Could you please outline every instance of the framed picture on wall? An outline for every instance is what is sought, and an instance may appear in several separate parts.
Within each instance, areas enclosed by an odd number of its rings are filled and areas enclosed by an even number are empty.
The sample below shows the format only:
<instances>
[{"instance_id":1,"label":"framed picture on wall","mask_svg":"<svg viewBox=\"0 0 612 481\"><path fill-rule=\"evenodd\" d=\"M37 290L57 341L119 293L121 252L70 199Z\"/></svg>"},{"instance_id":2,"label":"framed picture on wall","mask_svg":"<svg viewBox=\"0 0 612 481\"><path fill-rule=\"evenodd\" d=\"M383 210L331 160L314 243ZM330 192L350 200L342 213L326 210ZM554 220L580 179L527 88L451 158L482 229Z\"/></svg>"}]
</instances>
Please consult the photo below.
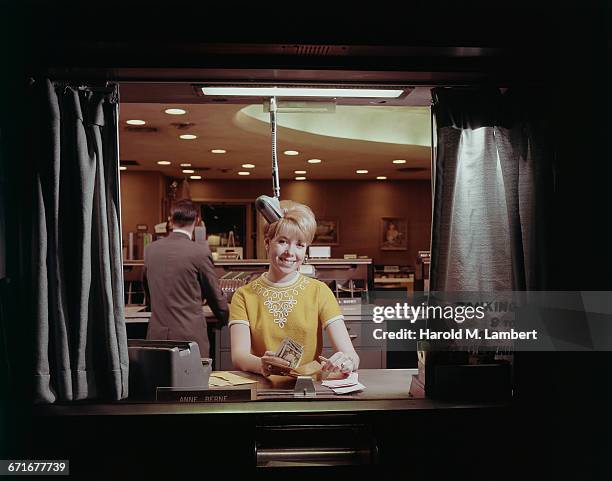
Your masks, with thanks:
<instances>
[{"instance_id":1,"label":"framed picture on wall","mask_svg":"<svg viewBox=\"0 0 612 481\"><path fill-rule=\"evenodd\" d=\"M396 251L407 250L408 233L407 218L395 217L383 217L381 220L380 249L384 251Z\"/></svg>"},{"instance_id":2,"label":"framed picture on wall","mask_svg":"<svg viewBox=\"0 0 612 481\"><path fill-rule=\"evenodd\" d=\"M339 245L339 219L317 219L317 227L314 239L312 245L324 245L335 246Z\"/></svg>"}]
</instances>

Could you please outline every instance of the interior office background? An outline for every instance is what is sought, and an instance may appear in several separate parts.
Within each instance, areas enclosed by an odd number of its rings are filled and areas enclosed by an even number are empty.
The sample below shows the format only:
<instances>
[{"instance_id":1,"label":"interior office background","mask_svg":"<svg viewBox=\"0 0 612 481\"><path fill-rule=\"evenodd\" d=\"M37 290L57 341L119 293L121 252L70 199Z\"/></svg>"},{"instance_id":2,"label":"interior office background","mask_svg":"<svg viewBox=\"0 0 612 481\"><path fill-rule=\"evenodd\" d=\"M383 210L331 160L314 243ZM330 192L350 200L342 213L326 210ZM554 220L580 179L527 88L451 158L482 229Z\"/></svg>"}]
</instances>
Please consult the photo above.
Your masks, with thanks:
<instances>
[{"instance_id":1,"label":"interior office background","mask_svg":"<svg viewBox=\"0 0 612 481\"><path fill-rule=\"evenodd\" d=\"M305 9L294 15L257 5L239 15L210 5L205 12L190 2L175 3L172 8L143 1L130 5L79 5L69 2L47 5L32 3L10 6L2 19L3 68L0 137L5 174L4 191L7 273L12 283L2 285L3 346L2 382L11 387L2 391L2 449L16 450L27 445L29 418L27 400L33 334L27 312L28 291L20 285L19 225L29 222L29 210L19 193L28 186L28 166L19 163L23 143L35 141L20 107L29 100L26 91L29 76L79 67L81 76L93 74L87 69L100 69L111 79L115 67L177 67L196 68L206 64L221 68L241 67L396 70L421 72L487 70L493 82L498 77L520 85L543 84L549 86L551 118L556 119L553 136L557 158L555 192L550 201L553 208L550 276L554 290L611 290L610 232L611 179L609 64L610 6L603 2L545 2L541 4L470 8L448 4L423 6L413 4L372 15L329 9L324 14ZM601 473L609 473L611 353L521 353L516 356L516 431L513 435L521 453L530 453L544 471L547 462L564 459L564 467L551 466L565 477L579 473L582 463L597 467ZM198 54L200 46L208 42L367 45L430 47L429 54L381 57L271 56L228 55L210 58ZM482 47L482 54L473 57L461 56L461 50ZM503 47L504 55L487 54L488 46ZM20 323L7 324L6 319L21 319ZM451 48L439 56L435 49Z\"/></svg>"}]
</instances>

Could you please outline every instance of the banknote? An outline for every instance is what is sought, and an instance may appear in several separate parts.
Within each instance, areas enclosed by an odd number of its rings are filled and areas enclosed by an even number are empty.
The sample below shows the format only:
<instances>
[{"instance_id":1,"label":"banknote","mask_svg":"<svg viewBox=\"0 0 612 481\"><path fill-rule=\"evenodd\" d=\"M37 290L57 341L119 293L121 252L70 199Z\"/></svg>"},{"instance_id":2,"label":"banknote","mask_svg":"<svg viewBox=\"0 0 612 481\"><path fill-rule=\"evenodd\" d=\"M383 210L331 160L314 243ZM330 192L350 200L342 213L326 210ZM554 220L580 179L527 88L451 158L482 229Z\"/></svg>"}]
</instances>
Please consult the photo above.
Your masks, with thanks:
<instances>
[{"instance_id":1,"label":"banknote","mask_svg":"<svg viewBox=\"0 0 612 481\"><path fill-rule=\"evenodd\" d=\"M292 339L286 336L282 341L275 355L289 362L289 367L294 368L298 366L301 360L304 350L303 346Z\"/></svg>"}]
</instances>

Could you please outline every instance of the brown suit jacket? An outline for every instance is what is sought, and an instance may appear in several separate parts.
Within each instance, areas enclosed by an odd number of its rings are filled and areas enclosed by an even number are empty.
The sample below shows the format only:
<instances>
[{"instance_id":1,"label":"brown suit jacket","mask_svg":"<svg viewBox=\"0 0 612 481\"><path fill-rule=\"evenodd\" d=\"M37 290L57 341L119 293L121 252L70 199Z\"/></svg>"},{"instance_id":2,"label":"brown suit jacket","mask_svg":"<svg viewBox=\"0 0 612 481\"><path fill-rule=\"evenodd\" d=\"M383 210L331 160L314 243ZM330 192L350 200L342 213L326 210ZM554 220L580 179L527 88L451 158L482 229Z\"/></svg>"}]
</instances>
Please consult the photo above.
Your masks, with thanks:
<instances>
[{"instance_id":1,"label":"brown suit jacket","mask_svg":"<svg viewBox=\"0 0 612 481\"><path fill-rule=\"evenodd\" d=\"M220 290L212 259L211 251L207 243L194 243L184 233L172 233L167 237L156 241L148 245L145 251L144 273L145 287L149 296L152 312L147 333L147 339L197 341L200 351L201 357L209 357L209 343L205 318L202 308L203 299L207 300L210 307L223 326L228 321L228 305L224 293Z\"/></svg>"}]
</instances>

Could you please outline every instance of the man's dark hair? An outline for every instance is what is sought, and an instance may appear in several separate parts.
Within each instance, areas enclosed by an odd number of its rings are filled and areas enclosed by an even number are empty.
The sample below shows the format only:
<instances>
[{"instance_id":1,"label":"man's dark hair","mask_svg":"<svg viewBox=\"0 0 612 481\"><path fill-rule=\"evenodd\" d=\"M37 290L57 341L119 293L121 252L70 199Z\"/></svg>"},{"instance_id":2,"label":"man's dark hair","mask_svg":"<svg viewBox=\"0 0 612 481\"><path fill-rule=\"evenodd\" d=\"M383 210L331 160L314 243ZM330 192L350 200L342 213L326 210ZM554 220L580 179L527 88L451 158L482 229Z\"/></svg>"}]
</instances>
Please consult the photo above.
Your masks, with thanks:
<instances>
[{"instance_id":1,"label":"man's dark hair","mask_svg":"<svg viewBox=\"0 0 612 481\"><path fill-rule=\"evenodd\" d=\"M195 205L190 200L184 199L178 201L174 203L171 209L171 213L172 221L173 225L180 228L188 225L193 224L197 217L198 211Z\"/></svg>"}]
</instances>

